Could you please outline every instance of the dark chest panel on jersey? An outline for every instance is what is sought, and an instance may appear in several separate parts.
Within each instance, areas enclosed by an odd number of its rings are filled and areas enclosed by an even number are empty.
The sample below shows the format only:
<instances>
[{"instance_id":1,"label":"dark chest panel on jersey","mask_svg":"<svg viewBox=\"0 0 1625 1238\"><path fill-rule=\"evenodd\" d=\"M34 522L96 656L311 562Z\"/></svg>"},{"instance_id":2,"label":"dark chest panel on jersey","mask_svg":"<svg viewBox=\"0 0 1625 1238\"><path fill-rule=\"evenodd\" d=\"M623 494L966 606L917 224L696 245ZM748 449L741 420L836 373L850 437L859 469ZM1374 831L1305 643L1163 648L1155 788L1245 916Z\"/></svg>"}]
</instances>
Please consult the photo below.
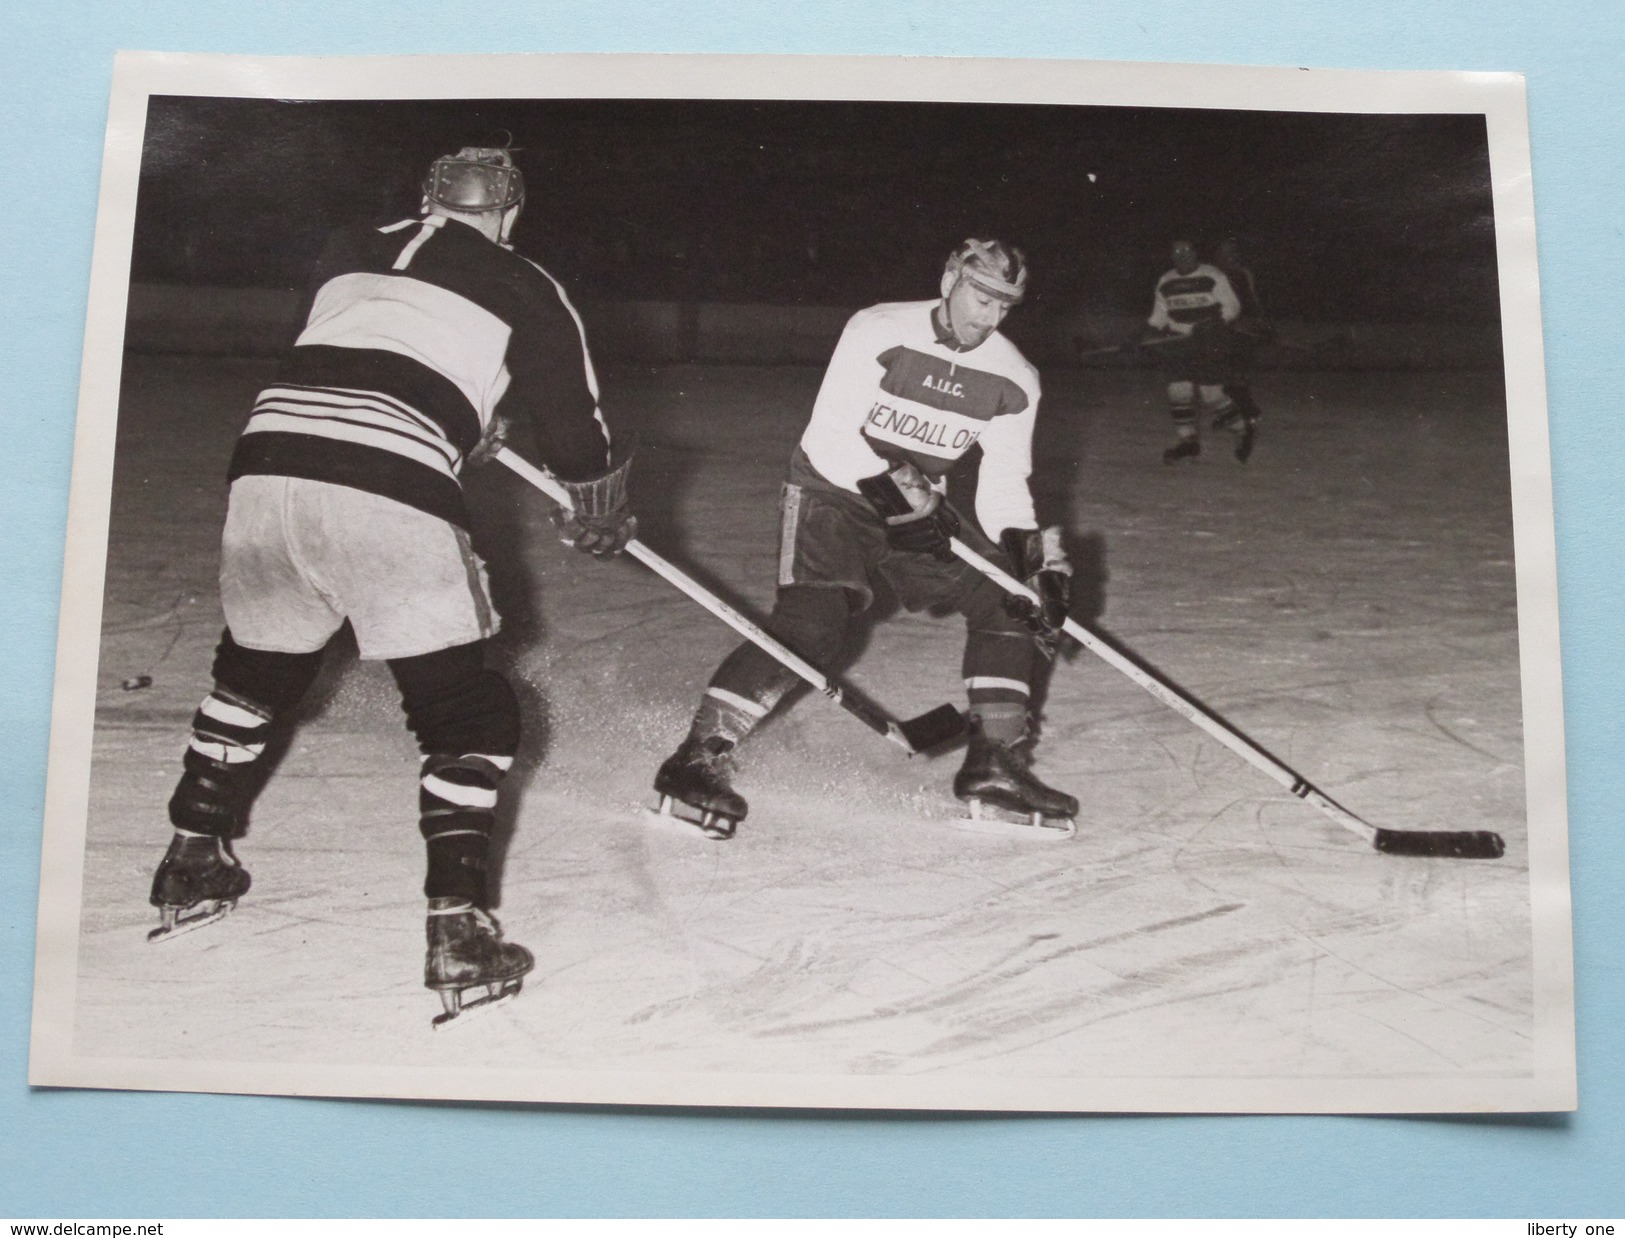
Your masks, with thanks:
<instances>
[{"instance_id":1,"label":"dark chest panel on jersey","mask_svg":"<svg viewBox=\"0 0 1625 1238\"><path fill-rule=\"evenodd\" d=\"M1158 288L1168 308L1170 318L1179 323L1191 323L1205 319L1216 318L1223 319L1216 292L1216 282L1211 276L1199 273L1188 276L1175 276L1164 280Z\"/></svg>"},{"instance_id":2,"label":"dark chest panel on jersey","mask_svg":"<svg viewBox=\"0 0 1625 1238\"><path fill-rule=\"evenodd\" d=\"M997 416L1021 413L1028 405L1028 395L1010 378L949 361L900 345L883 351L876 359L885 370L880 385L888 394L976 420L988 421Z\"/></svg>"}]
</instances>

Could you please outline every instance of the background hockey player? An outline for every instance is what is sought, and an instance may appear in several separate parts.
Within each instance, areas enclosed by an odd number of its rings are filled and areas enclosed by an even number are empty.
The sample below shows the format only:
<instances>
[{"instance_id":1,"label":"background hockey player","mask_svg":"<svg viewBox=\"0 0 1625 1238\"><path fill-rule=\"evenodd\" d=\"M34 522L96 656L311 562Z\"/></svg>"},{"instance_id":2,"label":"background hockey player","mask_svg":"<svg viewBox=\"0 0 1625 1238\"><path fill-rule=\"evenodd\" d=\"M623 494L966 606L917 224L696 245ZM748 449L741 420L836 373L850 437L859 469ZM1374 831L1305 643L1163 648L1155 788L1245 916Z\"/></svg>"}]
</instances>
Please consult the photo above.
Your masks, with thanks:
<instances>
[{"instance_id":1,"label":"background hockey player","mask_svg":"<svg viewBox=\"0 0 1625 1238\"><path fill-rule=\"evenodd\" d=\"M1028 275L1021 252L998 241L967 240L947 261L937 300L876 305L853 316L832 355L783 491L779 579L769 630L807 660L826 668L842 653L851 621L872 602L871 576L881 576L908 609L951 608L964 615L968 629L961 666L969 698L968 754L953 783L956 796L1028 815L1071 819L1078 801L1041 783L1029 769L1031 685L1039 637L1053 637L1066 614L1071 575L1057 529L1038 531L1029 486L1032 435L1040 396L1039 376L997 327L1024 294ZM729 784L729 754L796 684L794 675L749 643L728 656L711 679L685 740L656 774L663 809L675 801L725 837L746 814L748 804ZM1034 585L1046 602L1012 612L1001 589L954 557L948 545L956 533L997 556ZM976 444L982 449L975 510L983 533L961 522L942 496L945 472Z\"/></svg>"},{"instance_id":2,"label":"background hockey player","mask_svg":"<svg viewBox=\"0 0 1625 1238\"><path fill-rule=\"evenodd\" d=\"M1206 410L1219 420L1232 406L1222 387L1229 377L1231 340L1227 327L1240 315L1240 302L1226 275L1215 266L1200 262L1194 244L1182 239L1172 245L1173 267L1158 279L1147 325L1161 336L1180 336L1180 341L1157 348L1157 356L1169 372L1168 397L1177 441L1162 454L1165 464L1200 455L1199 413Z\"/></svg>"},{"instance_id":3,"label":"background hockey player","mask_svg":"<svg viewBox=\"0 0 1625 1238\"><path fill-rule=\"evenodd\" d=\"M460 474L499 446L509 423L535 437L544 460L570 487L577 514L559 525L565 542L598 554L618 551L635 530L625 497L626 461L614 467L584 333L562 289L545 271L514 253L508 240L524 199L523 177L505 149L468 148L435 161L424 184L423 215L379 228L343 228L332 236L316 267L303 329L274 382L259 394L231 461L229 505L222 542L221 597L227 623L169 812L176 833L154 877L151 900L164 914L155 938L217 918L249 888L249 876L231 851L261 783L267 741L308 691L329 638L348 619L363 658L387 661L421 751L420 823L427 850L427 981L455 1017L463 990L491 986L490 997L513 991L534 960L523 947L504 941L489 912L486 866L499 785L517 753L521 713L508 681L485 665L485 642L498 628L482 564L471 548Z\"/></svg>"},{"instance_id":4,"label":"background hockey player","mask_svg":"<svg viewBox=\"0 0 1625 1238\"><path fill-rule=\"evenodd\" d=\"M1225 238L1214 250L1213 263L1228 279L1239 301L1241 311L1231 325L1230 375L1223 385L1224 394L1232 401L1232 408L1215 419L1215 425L1232 430L1236 435L1235 455L1244 463L1252 453L1261 411L1251 391L1249 372L1259 347L1273 338L1273 330L1264 313L1254 274L1244 263L1236 238Z\"/></svg>"}]
</instances>

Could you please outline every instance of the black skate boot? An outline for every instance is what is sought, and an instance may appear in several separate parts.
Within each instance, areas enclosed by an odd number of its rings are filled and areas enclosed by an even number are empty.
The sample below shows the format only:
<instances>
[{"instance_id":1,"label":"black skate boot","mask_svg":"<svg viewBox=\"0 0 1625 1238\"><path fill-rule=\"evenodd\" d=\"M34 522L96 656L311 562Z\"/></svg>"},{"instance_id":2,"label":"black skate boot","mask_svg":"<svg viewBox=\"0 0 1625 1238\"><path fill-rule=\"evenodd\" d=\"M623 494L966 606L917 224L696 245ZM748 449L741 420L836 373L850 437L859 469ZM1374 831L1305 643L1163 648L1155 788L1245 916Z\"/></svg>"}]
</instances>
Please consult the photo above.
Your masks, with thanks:
<instances>
[{"instance_id":1,"label":"black skate boot","mask_svg":"<svg viewBox=\"0 0 1625 1238\"><path fill-rule=\"evenodd\" d=\"M1256 440L1256 429L1261 416L1261 411L1249 392L1245 388L1228 389L1234 402L1232 406L1214 418L1213 428L1229 431L1235 438L1234 455L1239 462L1246 463L1253 452Z\"/></svg>"},{"instance_id":2,"label":"black skate boot","mask_svg":"<svg viewBox=\"0 0 1625 1238\"><path fill-rule=\"evenodd\" d=\"M474 1010L484 1010L509 1001L520 992L523 977L534 968L534 956L524 947L503 941L500 928L490 914L459 898L430 898L426 924L427 950L425 968L425 986L440 994L444 1010L431 1024L438 1030ZM464 1001L464 993L475 989L484 991L473 1001Z\"/></svg>"},{"instance_id":3,"label":"black skate boot","mask_svg":"<svg viewBox=\"0 0 1625 1238\"><path fill-rule=\"evenodd\" d=\"M970 805L970 820L966 827L1026 837L1042 836L1069 837L1075 832L1074 819L1080 807L1077 798L1045 785L1031 773L1027 739L1005 744L987 737L978 719L972 716L966 758L953 783L954 795Z\"/></svg>"},{"instance_id":4,"label":"black skate boot","mask_svg":"<svg viewBox=\"0 0 1625 1238\"><path fill-rule=\"evenodd\" d=\"M1200 455L1201 449L1199 440L1195 436L1182 438L1163 452L1162 461L1168 465L1173 465L1184 459L1193 459Z\"/></svg>"},{"instance_id":5,"label":"black skate boot","mask_svg":"<svg viewBox=\"0 0 1625 1238\"><path fill-rule=\"evenodd\" d=\"M1245 464L1253 452L1256 441L1256 429L1259 418L1256 414L1244 415L1241 426L1237 432L1234 453L1238 462Z\"/></svg>"},{"instance_id":6,"label":"black skate boot","mask_svg":"<svg viewBox=\"0 0 1625 1238\"><path fill-rule=\"evenodd\" d=\"M691 736L661 765L654 782L654 789L661 798L658 813L664 819L681 821L697 829L708 838L722 840L733 838L738 823L748 814L747 801L732 789L728 782L727 759L734 746L733 742L717 735L703 740Z\"/></svg>"},{"instance_id":7,"label":"black skate boot","mask_svg":"<svg viewBox=\"0 0 1625 1238\"><path fill-rule=\"evenodd\" d=\"M222 838L177 830L155 873L149 902L160 909L161 925L148 934L148 942L159 942L218 921L235 907L237 900L250 888L251 878L233 854L229 842Z\"/></svg>"}]
</instances>

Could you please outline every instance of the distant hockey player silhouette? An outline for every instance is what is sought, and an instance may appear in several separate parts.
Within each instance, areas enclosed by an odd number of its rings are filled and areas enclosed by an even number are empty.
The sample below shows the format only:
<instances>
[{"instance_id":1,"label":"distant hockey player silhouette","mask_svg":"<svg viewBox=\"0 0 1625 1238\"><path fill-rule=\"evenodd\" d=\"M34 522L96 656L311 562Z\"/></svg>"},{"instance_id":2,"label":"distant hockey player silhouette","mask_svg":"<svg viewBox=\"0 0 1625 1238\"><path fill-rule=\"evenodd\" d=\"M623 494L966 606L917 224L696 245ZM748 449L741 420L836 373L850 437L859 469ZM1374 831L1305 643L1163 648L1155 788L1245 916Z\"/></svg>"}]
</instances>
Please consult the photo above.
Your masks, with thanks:
<instances>
[{"instance_id":1,"label":"distant hockey player silhouette","mask_svg":"<svg viewBox=\"0 0 1625 1238\"><path fill-rule=\"evenodd\" d=\"M1163 337L1180 337L1156 352L1171 378L1167 388L1170 412L1176 432L1176 442L1162 453L1164 462L1171 464L1200 455L1199 412L1208 411L1219 421L1231 410L1232 402L1222 386L1229 376L1231 340L1228 325L1240 315L1240 303L1228 278L1216 266L1200 262L1195 246L1188 240L1177 240L1171 248L1172 268L1159 277L1147 326Z\"/></svg>"}]
</instances>

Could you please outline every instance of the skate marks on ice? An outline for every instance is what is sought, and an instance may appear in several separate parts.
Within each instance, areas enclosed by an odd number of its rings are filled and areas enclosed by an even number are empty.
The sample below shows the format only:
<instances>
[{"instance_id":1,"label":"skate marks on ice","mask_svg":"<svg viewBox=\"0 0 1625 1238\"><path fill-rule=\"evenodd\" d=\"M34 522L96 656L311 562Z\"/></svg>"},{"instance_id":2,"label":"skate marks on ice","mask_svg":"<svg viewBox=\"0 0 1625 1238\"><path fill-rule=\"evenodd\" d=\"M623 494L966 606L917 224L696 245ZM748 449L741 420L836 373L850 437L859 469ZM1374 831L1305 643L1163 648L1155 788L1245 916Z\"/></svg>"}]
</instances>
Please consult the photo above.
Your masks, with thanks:
<instances>
[{"instance_id":1,"label":"skate marks on ice","mask_svg":"<svg viewBox=\"0 0 1625 1238\"><path fill-rule=\"evenodd\" d=\"M557 920L551 956L589 948L577 971L612 981L588 999L569 991L563 971L547 983L562 1007L579 1012L603 1005L596 1057L603 1066L884 1073L969 1070L1024 1075L1314 1076L1520 1070L1528 999L1515 969L1517 944L1483 939L1468 929L1459 874L1426 863L1370 881L1381 858L1342 842L1322 848L1256 845L1257 804L1221 810L1199 836L1155 838L1099 826L1064 848L1037 848L943 831L941 823L853 802L840 814L816 797L759 787L756 814L731 844L713 845L629 828L615 854L637 895L618 906L614 924L580 935L593 913L579 908ZM1520 896L1514 880L1470 897L1509 906Z\"/></svg>"},{"instance_id":2,"label":"skate marks on ice","mask_svg":"<svg viewBox=\"0 0 1625 1238\"><path fill-rule=\"evenodd\" d=\"M1150 845L1137 889L1156 910L1186 900L1210 862L1240 910L1190 930L1221 943L1184 961L1122 970L1166 990L1210 967L1230 970L1232 983L1116 1006L1128 989L1099 989L1094 1031L1058 1035L1110 1039L1112 1023L1129 1027L1103 1067L1136 1073L1275 1068L1355 1072L1527 1071L1530 1018L1527 890L1520 862L1523 801L1510 535L1504 492L1505 446L1471 375L1461 379L1460 408L1434 397L1418 435L1404 380L1307 377L1300 416L1286 411L1276 422L1284 467L1261 456L1245 490L1223 483L1216 472L1177 493L1111 484L1112 469L1096 466L1073 503L1117 505L1140 524L1143 547L1113 541L1112 630L1272 750L1379 823L1395 827L1493 827L1507 836L1515 852L1486 870L1372 855L1106 670L1060 667L1052 684L1042 758L1059 784L1084 793L1082 848L1101 845L1093 829L1122 830ZM933 659L884 642L914 622L903 615L876 638L861 671L875 675L880 700L909 689L888 667L929 667ZM755 805L737 840L705 861L725 866L775 827L762 792L742 783ZM811 790L802 817L821 839L848 799ZM1092 875L1082 877L1060 915L1104 914ZM1131 425L1103 427L1103 456L1127 455ZM756 954L792 972L808 960L803 946ZM889 1003L859 1020L888 1024L899 1012ZM1063 850L1073 875L1090 872L1072 846ZM725 991L747 1010L753 981ZM1271 925L1240 943L1221 944L1261 920ZM931 905L930 894L910 889L899 906ZM946 932L941 917L921 915L926 935ZM1464 416L1472 420L1467 433L1434 432ZM1136 919L1126 915L1117 940L1134 941ZM1257 1034L1257 1019L1278 1023L1279 1036ZM1359 406L1360 385L1375 391L1375 406ZM1023 1053L990 1038L987 1053ZM1145 1021L1168 1025L1139 1041ZM921 1067L929 1053L893 1059ZM952 639L939 623L928 640ZM1325 397L1337 385L1344 408Z\"/></svg>"},{"instance_id":3,"label":"skate marks on ice","mask_svg":"<svg viewBox=\"0 0 1625 1238\"><path fill-rule=\"evenodd\" d=\"M1517 924L1518 878L1411 860L1405 870L1341 837L1304 829L1302 804L1249 786L1250 771L1181 754L1215 785L1175 800L1140 793L1147 769L1114 778L1117 750L1102 747L1100 767L1085 769L1081 836L1067 847L1039 848L948 831L942 818L958 808L944 791L954 762L875 762L841 742L842 721L808 713L763 741L740 777L753 811L731 843L648 832L627 812L596 862L589 851L537 899L556 906L536 982L548 991L549 1019L583 1020L595 1033L589 1064L603 1068L885 1073L964 1070L1019 1075L1333 1075L1519 1071L1527 1049L1528 988L1517 935L1475 932L1474 919ZM572 1051L558 1027L532 1027L540 1008L521 1002L510 1017L540 1035L535 1047L548 1061ZM545 844L555 863L594 838L576 831Z\"/></svg>"},{"instance_id":4,"label":"skate marks on ice","mask_svg":"<svg viewBox=\"0 0 1625 1238\"><path fill-rule=\"evenodd\" d=\"M143 940L156 918L146 891L169 830L163 812L219 627L211 586L218 522L169 527L145 490L115 490L107 637L84 884L76 1050L86 1056L505 1069L1179 1078L1490 1077L1528 1073L1532 993L1510 523L1492 486L1507 467L1471 421L1460 435L1384 436L1393 382L1329 408L1330 379L1297 375L1299 407L1271 390L1269 435L1247 468L1162 470L1162 420L1134 420L1140 375L1113 376L1111 399L1069 404L1067 376L1050 384L1050 411L1090 444L1062 501L1078 529L1103 531L1107 630L1309 778L1376 824L1497 828L1509 854L1485 866L1373 854L1086 654L1054 668L1036 772L1083 799L1076 838L1045 847L951 829L954 754L906 760L815 695L757 736L737 782L752 808L731 842L654 834L635 818L708 673L736 637L636 564L594 562L555 548L543 506L497 490L522 549L504 587L523 601L502 645L527 705L527 743L497 912L507 936L538 956L519 999L450 1037L428 1034L437 997L424 988L415 758L385 672L351 666L281 764L237 849L255 884L231 917L155 950ZM766 407L785 407L783 435L755 455L687 450L662 552L707 570L732 601L764 613L772 597L777 485L817 373L707 371L705 402L673 411L679 442L754 442ZM875 630L850 679L902 713L956 694L959 622L900 613ZM654 374L622 395L664 413L671 375ZM646 442L645 503L663 504L660 434ZM1429 416L1456 424L1448 389L1429 379ZM150 690L121 692L121 677L157 669ZM1459 376L1462 410L1479 397Z\"/></svg>"},{"instance_id":5,"label":"skate marks on ice","mask_svg":"<svg viewBox=\"0 0 1625 1238\"><path fill-rule=\"evenodd\" d=\"M394 723L387 676L378 668L349 667L327 713L304 726L255 809L249 833L234 846L254 882L229 917L156 946L146 942L158 914L146 901L153 867L163 850L164 806L180 758L174 731L156 726L104 728L99 732L85 872L75 1049L90 1057L365 1064L380 1058L428 1064L455 1060L435 1051L430 1029L442 1003L423 984L424 944L421 843L415 834L417 754L403 732L375 723Z\"/></svg>"},{"instance_id":6,"label":"skate marks on ice","mask_svg":"<svg viewBox=\"0 0 1625 1238\"><path fill-rule=\"evenodd\" d=\"M126 923L86 934L80 1051L135 1056L567 1069L879 1073L969 1070L1022 1075L1271 1075L1516 1070L1528 1004L1504 958L1469 927L1460 868L1424 863L1370 877L1382 859L1346 846L1259 848L1251 826L1271 828L1274 806L1222 809L1197 837L1147 837L1099 825L1064 847L1039 848L945 830L941 822L856 799L846 815L794 789L757 785L759 807L730 844L662 835L561 797L533 796L526 810L567 827L516 839L501 917L510 937L535 947L539 959L519 1000L449 1039L426 1034L433 996L421 987L421 911L403 871L379 880L399 896L376 900L362 884L341 912L317 871L342 855L299 856L262 844L255 852L257 894L224 923L176 942L161 962L141 940L146 854L131 857L123 891L136 906ZM1495 894L1507 905L1519 895L1509 881ZM354 859L378 867L378 852Z\"/></svg>"}]
</instances>

